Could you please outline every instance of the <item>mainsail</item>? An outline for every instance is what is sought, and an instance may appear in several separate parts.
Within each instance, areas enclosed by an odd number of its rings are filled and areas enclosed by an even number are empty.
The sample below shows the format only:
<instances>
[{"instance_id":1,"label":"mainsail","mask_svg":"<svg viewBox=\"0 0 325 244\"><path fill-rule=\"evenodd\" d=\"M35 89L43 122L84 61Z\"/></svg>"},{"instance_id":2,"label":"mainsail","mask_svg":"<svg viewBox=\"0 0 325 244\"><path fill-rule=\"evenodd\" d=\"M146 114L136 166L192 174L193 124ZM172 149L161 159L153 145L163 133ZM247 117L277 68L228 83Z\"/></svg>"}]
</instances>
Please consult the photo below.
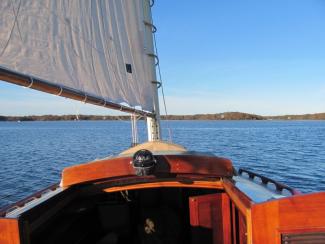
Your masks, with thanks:
<instances>
[{"instance_id":1,"label":"mainsail","mask_svg":"<svg viewBox=\"0 0 325 244\"><path fill-rule=\"evenodd\" d=\"M0 20L0 79L22 85L79 100L89 101L105 106L109 104L116 109L133 111L136 106L142 111L147 111L149 116L154 110L155 97L153 92L156 78L155 70L153 69L154 57L152 44L148 44L148 30L151 36L151 18L148 20L148 13L149 0L9 0L0 0L1 15ZM28 85L22 81L28 80ZM43 86L48 86L46 90Z\"/></svg>"}]
</instances>

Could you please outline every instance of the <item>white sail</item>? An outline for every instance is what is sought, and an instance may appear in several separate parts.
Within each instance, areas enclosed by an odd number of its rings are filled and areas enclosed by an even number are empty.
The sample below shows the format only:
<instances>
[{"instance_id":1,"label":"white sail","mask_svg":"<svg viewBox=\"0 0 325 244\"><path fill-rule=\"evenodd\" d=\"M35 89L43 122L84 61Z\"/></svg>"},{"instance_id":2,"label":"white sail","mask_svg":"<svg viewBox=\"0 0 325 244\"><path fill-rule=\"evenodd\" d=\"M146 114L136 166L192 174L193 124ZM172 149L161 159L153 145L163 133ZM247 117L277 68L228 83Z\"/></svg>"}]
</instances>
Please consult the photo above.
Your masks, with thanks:
<instances>
[{"instance_id":1,"label":"white sail","mask_svg":"<svg viewBox=\"0 0 325 244\"><path fill-rule=\"evenodd\" d=\"M0 0L0 7L1 12L0 21L0 66L10 70L19 72L67 87L86 92L116 103L125 103L132 107L139 106L144 110L153 111L153 91L152 81L156 80L152 65L152 60L146 48L146 27L144 21L144 13L143 0Z\"/></svg>"}]
</instances>

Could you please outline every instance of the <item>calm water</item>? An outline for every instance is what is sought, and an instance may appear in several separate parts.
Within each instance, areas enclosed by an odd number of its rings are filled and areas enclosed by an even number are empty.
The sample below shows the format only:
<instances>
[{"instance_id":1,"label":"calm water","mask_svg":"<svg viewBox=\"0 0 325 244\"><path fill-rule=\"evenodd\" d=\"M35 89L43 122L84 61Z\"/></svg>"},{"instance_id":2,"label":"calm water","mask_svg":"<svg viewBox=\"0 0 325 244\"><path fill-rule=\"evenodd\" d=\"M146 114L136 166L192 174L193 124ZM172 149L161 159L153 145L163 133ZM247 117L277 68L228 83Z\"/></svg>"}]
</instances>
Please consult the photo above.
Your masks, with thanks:
<instances>
[{"instance_id":1,"label":"calm water","mask_svg":"<svg viewBox=\"0 0 325 244\"><path fill-rule=\"evenodd\" d=\"M270 177L294 187L304 192L321 191L325 189L325 121L169 121L169 125L172 129L173 142L181 144L191 150L211 152L217 155L230 158L236 167L244 167ZM64 167L115 154L125 149L130 145L131 139L130 123L121 121L79 121L75 122L0 122L0 206L11 203L20 199L59 180L61 171ZM144 123L140 122L139 127L140 138L143 142L146 137ZM165 121L162 127L166 127Z\"/></svg>"}]
</instances>

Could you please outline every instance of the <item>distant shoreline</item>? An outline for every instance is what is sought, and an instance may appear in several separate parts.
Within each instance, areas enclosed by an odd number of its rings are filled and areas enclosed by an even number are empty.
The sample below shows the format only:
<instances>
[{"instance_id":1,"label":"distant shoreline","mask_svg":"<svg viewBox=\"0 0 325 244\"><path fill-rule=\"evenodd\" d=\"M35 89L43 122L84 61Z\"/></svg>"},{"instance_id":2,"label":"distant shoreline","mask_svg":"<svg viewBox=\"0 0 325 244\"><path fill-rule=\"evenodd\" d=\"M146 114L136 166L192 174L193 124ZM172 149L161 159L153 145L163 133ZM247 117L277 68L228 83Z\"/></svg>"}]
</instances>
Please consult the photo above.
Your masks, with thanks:
<instances>
[{"instance_id":1,"label":"distant shoreline","mask_svg":"<svg viewBox=\"0 0 325 244\"><path fill-rule=\"evenodd\" d=\"M175 115L161 116L162 120L205 120L209 121L214 120L325 120L325 113L321 113L298 115L291 115L269 116L264 116L252 114L237 112L224 112L226 113L206 114L184 115ZM121 116L103 115L43 115L35 116L37 115L23 116L0 116L0 121L63 121L86 120L105 120L109 121L120 120L129 120L131 116L125 115Z\"/></svg>"}]
</instances>

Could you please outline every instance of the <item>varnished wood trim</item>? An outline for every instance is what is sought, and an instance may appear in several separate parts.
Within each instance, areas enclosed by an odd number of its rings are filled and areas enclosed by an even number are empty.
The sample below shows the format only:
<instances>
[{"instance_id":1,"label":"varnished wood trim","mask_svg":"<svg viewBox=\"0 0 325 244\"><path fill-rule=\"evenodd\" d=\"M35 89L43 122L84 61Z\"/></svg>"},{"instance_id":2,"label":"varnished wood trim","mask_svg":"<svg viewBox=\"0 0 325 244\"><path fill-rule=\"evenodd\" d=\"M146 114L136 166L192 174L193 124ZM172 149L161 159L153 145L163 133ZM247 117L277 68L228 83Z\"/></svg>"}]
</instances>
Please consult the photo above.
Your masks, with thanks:
<instances>
[{"instance_id":1,"label":"varnished wood trim","mask_svg":"<svg viewBox=\"0 0 325 244\"><path fill-rule=\"evenodd\" d=\"M223 181L224 188L226 192L232 201L245 217L250 209L252 204L252 200L243 193L228 179L224 178Z\"/></svg>"},{"instance_id":2,"label":"varnished wood trim","mask_svg":"<svg viewBox=\"0 0 325 244\"><path fill-rule=\"evenodd\" d=\"M233 174L233 169L231 161L227 159L212 156L192 155L185 155L159 155L155 156L158 162L155 169L154 176L160 177L161 174L168 175L187 174L216 177L231 177ZM62 174L62 187L66 187L82 183L88 183L106 179L122 177L131 177L136 175L131 163L131 157L122 157L120 158L115 158L97 161L65 168Z\"/></svg>"},{"instance_id":3,"label":"varnished wood trim","mask_svg":"<svg viewBox=\"0 0 325 244\"><path fill-rule=\"evenodd\" d=\"M225 191L226 192L233 203L237 208L244 216L246 218L247 234L247 244L252 244L252 225L251 208L253 204L253 201L236 187L229 179L224 178L223 180L223 184Z\"/></svg>"},{"instance_id":4,"label":"varnished wood trim","mask_svg":"<svg viewBox=\"0 0 325 244\"><path fill-rule=\"evenodd\" d=\"M229 199L226 195L226 193L216 193L204 195L194 196L189 198L190 225L193 227L200 227L204 228L211 229L213 234L213 244L231 244L231 230L230 223L231 225L230 212L230 204Z\"/></svg>"},{"instance_id":5,"label":"varnished wood trim","mask_svg":"<svg viewBox=\"0 0 325 244\"><path fill-rule=\"evenodd\" d=\"M160 182L144 183L131 185L116 187L112 187L104 189L103 191L108 192L115 192L129 190L145 189L150 188L171 187L195 188L202 188L219 189L223 189L223 184L219 181L212 181L214 182L206 181L194 181L190 184L176 181L172 181L168 182Z\"/></svg>"},{"instance_id":6,"label":"varnished wood trim","mask_svg":"<svg viewBox=\"0 0 325 244\"><path fill-rule=\"evenodd\" d=\"M251 209L249 209L248 211L247 209L246 216L246 223L247 231L246 229L247 237L247 244L251 244L253 243L252 236L252 216Z\"/></svg>"},{"instance_id":7,"label":"varnished wood trim","mask_svg":"<svg viewBox=\"0 0 325 244\"><path fill-rule=\"evenodd\" d=\"M304 233L313 231L317 232L318 230L323 231L325 228L325 192L319 192L321 193L316 193L301 195L297 195L267 202L252 205L252 231L254 243L277 244L281 242L281 233Z\"/></svg>"},{"instance_id":8,"label":"varnished wood trim","mask_svg":"<svg viewBox=\"0 0 325 244\"><path fill-rule=\"evenodd\" d=\"M18 221L17 219L1 218L0 219L0 243L3 244L20 244L19 227Z\"/></svg>"},{"instance_id":9,"label":"varnished wood trim","mask_svg":"<svg viewBox=\"0 0 325 244\"><path fill-rule=\"evenodd\" d=\"M239 234L239 229L237 228L238 226L237 227L238 222L235 220L237 220L236 216L238 211L234 203L232 201L231 206L231 220L232 236L232 243L236 244L240 241L238 240L237 239L237 234Z\"/></svg>"},{"instance_id":10,"label":"varnished wood trim","mask_svg":"<svg viewBox=\"0 0 325 244\"><path fill-rule=\"evenodd\" d=\"M222 222L223 238L223 244L231 244L231 223L230 204L230 200L227 194L226 193L222 193L221 198L221 204L222 218Z\"/></svg>"}]
</instances>

